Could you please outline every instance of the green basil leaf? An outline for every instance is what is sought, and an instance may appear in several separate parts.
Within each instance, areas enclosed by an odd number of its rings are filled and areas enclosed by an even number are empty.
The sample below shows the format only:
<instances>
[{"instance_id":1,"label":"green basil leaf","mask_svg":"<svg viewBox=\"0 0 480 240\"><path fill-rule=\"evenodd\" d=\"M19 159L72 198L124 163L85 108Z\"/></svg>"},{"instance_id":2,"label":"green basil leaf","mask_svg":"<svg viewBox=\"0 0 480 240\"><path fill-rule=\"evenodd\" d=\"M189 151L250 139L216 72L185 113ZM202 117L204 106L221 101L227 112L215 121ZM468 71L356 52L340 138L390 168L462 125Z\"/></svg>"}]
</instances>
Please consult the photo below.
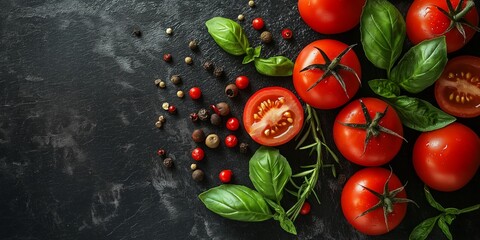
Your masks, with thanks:
<instances>
[{"instance_id":1,"label":"green basil leaf","mask_svg":"<svg viewBox=\"0 0 480 240\"><path fill-rule=\"evenodd\" d=\"M215 17L210 19L205 23L209 33L218 45L225 51L233 55L244 55L250 46L248 39L242 27L236 22L230 19L221 17Z\"/></svg>"},{"instance_id":2,"label":"green basil leaf","mask_svg":"<svg viewBox=\"0 0 480 240\"><path fill-rule=\"evenodd\" d=\"M279 203L283 196L283 190L285 186L292 174L291 168L286 158L281 155L278 149L269 147L261 146L255 153L250 160L249 165L249 177L256 189L260 194L273 201Z\"/></svg>"},{"instance_id":3,"label":"green basil leaf","mask_svg":"<svg viewBox=\"0 0 480 240\"><path fill-rule=\"evenodd\" d=\"M434 226L438 219L439 219L440 215L435 217L429 218L425 220L417 226L414 228L409 237L409 240L422 240L426 239L433 229Z\"/></svg>"},{"instance_id":4,"label":"green basil leaf","mask_svg":"<svg viewBox=\"0 0 480 240\"><path fill-rule=\"evenodd\" d=\"M445 211L443 211L447 214L453 215L457 215L460 214L460 210L456 208L451 208L451 207L449 208L445 208Z\"/></svg>"},{"instance_id":5,"label":"green basil leaf","mask_svg":"<svg viewBox=\"0 0 480 240\"><path fill-rule=\"evenodd\" d=\"M423 100L411 97L405 96L400 96L395 98L389 99L389 101L396 110L400 117L404 125L412 129L424 132L426 131L430 131L441 128L457 120L452 116L447 114L441 110L435 107L428 102Z\"/></svg>"},{"instance_id":6,"label":"green basil leaf","mask_svg":"<svg viewBox=\"0 0 480 240\"><path fill-rule=\"evenodd\" d=\"M448 214L444 215L445 222L449 224L450 225L456 217L456 215L451 214Z\"/></svg>"},{"instance_id":7,"label":"green basil leaf","mask_svg":"<svg viewBox=\"0 0 480 240\"><path fill-rule=\"evenodd\" d=\"M247 54L244 58L242 62L242 64L246 64L253 61L260 56L261 50L261 46L259 46L255 48L248 47L250 48L247 48L246 53Z\"/></svg>"},{"instance_id":8,"label":"green basil leaf","mask_svg":"<svg viewBox=\"0 0 480 240\"><path fill-rule=\"evenodd\" d=\"M292 74L294 64L291 60L286 57L282 56L275 56L267 59L259 58L255 58L254 61L255 67L258 72L264 75L271 76L291 76Z\"/></svg>"},{"instance_id":9,"label":"green basil leaf","mask_svg":"<svg viewBox=\"0 0 480 240\"><path fill-rule=\"evenodd\" d=\"M372 91L381 96L385 98L392 98L396 97L400 94L400 90L399 86L395 83L389 80L385 79L374 79L374 80L367 81L369 86L372 90Z\"/></svg>"},{"instance_id":10,"label":"green basil leaf","mask_svg":"<svg viewBox=\"0 0 480 240\"><path fill-rule=\"evenodd\" d=\"M433 197L430 192L430 191L427 186L424 186L424 191L427 201L430 205L431 206L436 209L442 212L445 212L445 208L438 203Z\"/></svg>"},{"instance_id":11,"label":"green basil leaf","mask_svg":"<svg viewBox=\"0 0 480 240\"><path fill-rule=\"evenodd\" d=\"M362 12L360 24L361 42L367 58L377 67L386 70L389 74L392 67L401 54L404 40L406 35L406 27L404 19L402 15L397 8L386 0L368 0L365 5Z\"/></svg>"},{"instance_id":12,"label":"green basil leaf","mask_svg":"<svg viewBox=\"0 0 480 240\"><path fill-rule=\"evenodd\" d=\"M280 223L281 228L287 232L293 234L293 235L297 235L296 227L295 226L292 220L291 220L285 215L282 217L281 217L279 221Z\"/></svg>"},{"instance_id":13,"label":"green basil leaf","mask_svg":"<svg viewBox=\"0 0 480 240\"><path fill-rule=\"evenodd\" d=\"M459 210L459 214L464 213L470 212L473 211L480 209L480 204L477 204L472 206Z\"/></svg>"},{"instance_id":14,"label":"green basil leaf","mask_svg":"<svg viewBox=\"0 0 480 240\"><path fill-rule=\"evenodd\" d=\"M263 221L271 218L272 216L270 209L262 196L256 191L241 185L224 184L217 187L212 188L200 194L199 197L206 207L213 212L223 217L230 219L239 221L254 222Z\"/></svg>"},{"instance_id":15,"label":"green basil leaf","mask_svg":"<svg viewBox=\"0 0 480 240\"><path fill-rule=\"evenodd\" d=\"M437 223L438 223L439 228L440 228L446 237L450 240L454 239L449 229L449 227L445 220L443 216L439 218Z\"/></svg>"},{"instance_id":16,"label":"green basil leaf","mask_svg":"<svg viewBox=\"0 0 480 240\"><path fill-rule=\"evenodd\" d=\"M264 198L264 199L271 208L273 208L276 213L281 214L285 214L285 211L281 205L267 198Z\"/></svg>"},{"instance_id":17,"label":"green basil leaf","mask_svg":"<svg viewBox=\"0 0 480 240\"><path fill-rule=\"evenodd\" d=\"M424 41L411 48L402 58L392 71L391 80L399 84L402 88L411 93L418 93L430 86L440 77L447 62L447 48L445 38L444 36Z\"/></svg>"}]
</instances>

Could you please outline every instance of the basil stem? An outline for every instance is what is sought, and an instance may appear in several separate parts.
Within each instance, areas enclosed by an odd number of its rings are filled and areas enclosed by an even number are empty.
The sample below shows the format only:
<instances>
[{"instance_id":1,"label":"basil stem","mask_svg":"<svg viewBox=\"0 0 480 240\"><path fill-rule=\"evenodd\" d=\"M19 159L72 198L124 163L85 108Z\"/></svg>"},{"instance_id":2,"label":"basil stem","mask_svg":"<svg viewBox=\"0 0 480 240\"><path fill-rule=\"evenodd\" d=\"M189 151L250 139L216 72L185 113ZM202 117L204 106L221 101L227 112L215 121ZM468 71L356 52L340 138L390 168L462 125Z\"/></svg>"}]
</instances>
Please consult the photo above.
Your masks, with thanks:
<instances>
[{"instance_id":1,"label":"basil stem","mask_svg":"<svg viewBox=\"0 0 480 240\"><path fill-rule=\"evenodd\" d=\"M225 51L233 55L244 55L250 46L248 39L243 29L239 24L232 20L227 18L219 17L215 17L205 22L209 33L218 45Z\"/></svg>"},{"instance_id":2,"label":"basil stem","mask_svg":"<svg viewBox=\"0 0 480 240\"><path fill-rule=\"evenodd\" d=\"M267 59L259 58L255 58L254 61L255 67L258 72L265 75L270 76L291 76L292 74L294 63L289 59L283 56L275 56Z\"/></svg>"}]
</instances>

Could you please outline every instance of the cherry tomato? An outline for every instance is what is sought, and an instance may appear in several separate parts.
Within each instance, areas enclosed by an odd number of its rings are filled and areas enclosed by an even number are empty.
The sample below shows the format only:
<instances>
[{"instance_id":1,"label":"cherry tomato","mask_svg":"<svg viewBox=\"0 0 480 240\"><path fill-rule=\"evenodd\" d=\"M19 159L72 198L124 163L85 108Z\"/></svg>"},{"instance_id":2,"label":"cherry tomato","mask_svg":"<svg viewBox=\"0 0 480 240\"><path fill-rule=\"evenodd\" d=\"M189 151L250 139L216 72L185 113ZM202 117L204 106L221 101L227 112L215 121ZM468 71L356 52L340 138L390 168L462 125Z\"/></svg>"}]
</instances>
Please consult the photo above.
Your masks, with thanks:
<instances>
[{"instance_id":1,"label":"cherry tomato","mask_svg":"<svg viewBox=\"0 0 480 240\"><path fill-rule=\"evenodd\" d=\"M465 38L455 26L450 30L448 30L451 23L451 21L448 16L436 8L439 7L447 12L450 12L446 1L450 1L455 10L461 0L415 0L411 5L406 16L406 28L408 37L413 44L417 44L424 40L434 38L442 35L446 36L447 50L449 53L457 50L461 48L472 38L475 33L475 30L465 24L461 24L462 27L465 33ZM459 21L466 21L475 26L478 26L479 18L476 8L474 7L465 14ZM466 6L466 1L465 0L463 6L460 10Z\"/></svg>"},{"instance_id":2,"label":"cherry tomato","mask_svg":"<svg viewBox=\"0 0 480 240\"><path fill-rule=\"evenodd\" d=\"M304 111L297 97L288 89L280 87L266 87L255 92L248 100L244 108L243 117L243 124L246 131L254 141L262 145L269 146L277 146L286 143L295 137L302 129L304 117Z\"/></svg>"},{"instance_id":3,"label":"cherry tomato","mask_svg":"<svg viewBox=\"0 0 480 240\"><path fill-rule=\"evenodd\" d=\"M201 98L202 94L202 92L200 88L198 87L192 87L189 91L189 97L190 95L191 99L196 100L200 98Z\"/></svg>"},{"instance_id":4,"label":"cherry tomato","mask_svg":"<svg viewBox=\"0 0 480 240\"><path fill-rule=\"evenodd\" d=\"M363 234L374 235L380 235L388 232L397 227L404 218L407 210L407 203L398 202L396 199L406 199L407 195L404 189L395 194L393 191L403 187L398 177L393 173L383 168L372 167L370 168L365 168L357 172L349 178L342 191L341 198L341 205L343 213L346 219L352 226ZM392 202L385 201L376 208L373 207L382 200L373 193L367 190L368 188L387 198ZM385 221L384 209L390 209L384 204L390 204L391 212L387 212ZM385 185L388 185L388 190L384 192ZM370 212L365 212L370 209Z\"/></svg>"},{"instance_id":5,"label":"cherry tomato","mask_svg":"<svg viewBox=\"0 0 480 240\"><path fill-rule=\"evenodd\" d=\"M233 173L231 170L222 170L219 174L219 178L222 183L229 183L231 180Z\"/></svg>"},{"instance_id":6,"label":"cherry tomato","mask_svg":"<svg viewBox=\"0 0 480 240\"><path fill-rule=\"evenodd\" d=\"M301 17L306 24L314 30L323 34L335 34L345 32L355 27L359 23L362 10L366 0L338 0L334 1L330 0L298 0L298 9Z\"/></svg>"},{"instance_id":7,"label":"cherry tomato","mask_svg":"<svg viewBox=\"0 0 480 240\"><path fill-rule=\"evenodd\" d=\"M443 128L429 132L425 132L420 135L415 143L413 151L413 164L417 174L423 182L433 189L441 191L454 191L459 189L466 185L474 176L480 165L480 140L476 133L465 125L458 123L453 123Z\"/></svg>"},{"instance_id":8,"label":"cherry tomato","mask_svg":"<svg viewBox=\"0 0 480 240\"><path fill-rule=\"evenodd\" d=\"M379 166L391 161L399 151L403 141L403 129L401 121L394 108L390 106L384 101L374 98L363 98L356 101L352 101L339 112L334 123L333 130L333 136L335 144L342 155L351 162L364 166ZM364 111L368 111L368 121Z\"/></svg>"},{"instance_id":9,"label":"cherry tomato","mask_svg":"<svg viewBox=\"0 0 480 240\"><path fill-rule=\"evenodd\" d=\"M258 17L258 18L253 19L252 23L252 27L256 30L260 30L264 28L264 20L262 18Z\"/></svg>"},{"instance_id":10,"label":"cherry tomato","mask_svg":"<svg viewBox=\"0 0 480 240\"><path fill-rule=\"evenodd\" d=\"M288 28L284 28L283 30L282 28L281 34L283 39L288 40L293 38L293 34L292 30Z\"/></svg>"},{"instance_id":11,"label":"cherry tomato","mask_svg":"<svg viewBox=\"0 0 480 240\"><path fill-rule=\"evenodd\" d=\"M449 60L441 76L435 83L435 97L438 104L442 110L454 116L467 118L480 116L480 57L470 56L460 56Z\"/></svg>"},{"instance_id":12,"label":"cherry tomato","mask_svg":"<svg viewBox=\"0 0 480 240\"><path fill-rule=\"evenodd\" d=\"M191 153L192 158L196 161L200 161L204 159L205 154L203 149L199 147L198 147L194 149Z\"/></svg>"},{"instance_id":13,"label":"cherry tomato","mask_svg":"<svg viewBox=\"0 0 480 240\"><path fill-rule=\"evenodd\" d=\"M240 124L238 119L234 117L232 117L228 119L226 123L226 128L231 131L235 131L239 128Z\"/></svg>"},{"instance_id":14,"label":"cherry tomato","mask_svg":"<svg viewBox=\"0 0 480 240\"><path fill-rule=\"evenodd\" d=\"M310 105L316 108L323 109L329 109L336 108L344 104L355 95L359 88L361 76L361 66L356 54L353 50L348 51L341 59L339 63L333 70L341 76L340 80L332 74L328 74L322 81L318 81L326 71L317 68L307 69L308 66L315 66L316 64L331 65L327 62L333 61L342 51L346 50L349 46L336 40L328 39L321 39L313 42L306 46L298 55L293 70L293 81L295 89L303 100ZM350 67L354 72L346 71L342 66ZM327 55L329 59L325 59L320 51L321 50ZM346 85L342 87L341 81Z\"/></svg>"},{"instance_id":15,"label":"cherry tomato","mask_svg":"<svg viewBox=\"0 0 480 240\"><path fill-rule=\"evenodd\" d=\"M300 214L305 215L309 214L311 210L311 206L309 202L305 201L303 205L302 206L301 211L300 209Z\"/></svg>"},{"instance_id":16,"label":"cherry tomato","mask_svg":"<svg viewBox=\"0 0 480 240\"><path fill-rule=\"evenodd\" d=\"M242 76L238 76L235 81L235 85L240 89L246 89L249 85L249 78L247 76L241 75Z\"/></svg>"},{"instance_id":17,"label":"cherry tomato","mask_svg":"<svg viewBox=\"0 0 480 240\"><path fill-rule=\"evenodd\" d=\"M225 139L225 145L230 148L231 148L235 147L238 143L238 139L235 135L231 134L229 135L227 135Z\"/></svg>"}]
</instances>

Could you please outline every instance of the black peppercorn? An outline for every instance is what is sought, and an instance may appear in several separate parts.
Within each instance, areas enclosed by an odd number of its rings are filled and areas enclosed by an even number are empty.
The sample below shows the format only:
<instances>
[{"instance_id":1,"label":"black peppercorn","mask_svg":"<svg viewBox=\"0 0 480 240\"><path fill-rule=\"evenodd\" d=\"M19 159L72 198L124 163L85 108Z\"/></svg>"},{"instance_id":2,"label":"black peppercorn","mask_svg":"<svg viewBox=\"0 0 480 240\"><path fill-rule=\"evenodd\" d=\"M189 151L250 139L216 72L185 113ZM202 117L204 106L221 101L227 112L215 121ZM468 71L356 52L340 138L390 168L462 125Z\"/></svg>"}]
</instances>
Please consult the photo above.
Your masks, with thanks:
<instances>
[{"instance_id":1,"label":"black peppercorn","mask_svg":"<svg viewBox=\"0 0 480 240\"><path fill-rule=\"evenodd\" d=\"M235 84L231 83L226 86L225 92L227 96L227 97L232 98L237 96L238 94L238 88Z\"/></svg>"},{"instance_id":2,"label":"black peppercorn","mask_svg":"<svg viewBox=\"0 0 480 240\"><path fill-rule=\"evenodd\" d=\"M198 113L198 118L203 121L205 121L209 118L209 114L208 110L207 110L204 108L203 108L199 110Z\"/></svg>"},{"instance_id":3,"label":"black peppercorn","mask_svg":"<svg viewBox=\"0 0 480 240\"><path fill-rule=\"evenodd\" d=\"M138 28L134 28L132 34L133 35L136 37L141 37L142 35L141 29L140 31Z\"/></svg>"},{"instance_id":4,"label":"black peppercorn","mask_svg":"<svg viewBox=\"0 0 480 240\"><path fill-rule=\"evenodd\" d=\"M170 78L172 79L170 79L173 84L177 85L181 83L181 79L180 75L174 75Z\"/></svg>"},{"instance_id":5,"label":"black peppercorn","mask_svg":"<svg viewBox=\"0 0 480 240\"><path fill-rule=\"evenodd\" d=\"M214 113L212 115L211 113L210 120L211 124L212 124L216 126L218 126L222 124L222 122L221 118L218 114Z\"/></svg>"},{"instance_id":6,"label":"black peppercorn","mask_svg":"<svg viewBox=\"0 0 480 240\"><path fill-rule=\"evenodd\" d=\"M200 143L198 142L203 142L205 139L205 134L203 130L201 129L197 129L193 131L192 136L192 140L195 142Z\"/></svg>"},{"instance_id":7,"label":"black peppercorn","mask_svg":"<svg viewBox=\"0 0 480 240\"><path fill-rule=\"evenodd\" d=\"M272 33L268 31L264 31L263 33L262 31L260 38L262 42L267 43L271 43L273 41L273 37Z\"/></svg>"},{"instance_id":8,"label":"black peppercorn","mask_svg":"<svg viewBox=\"0 0 480 240\"><path fill-rule=\"evenodd\" d=\"M198 121L199 118L197 113L191 113L190 116L191 121L194 122Z\"/></svg>"},{"instance_id":9,"label":"black peppercorn","mask_svg":"<svg viewBox=\"0 0 480 240\"><path fill-rule=\"evenodd\" d=\"M196 181L199 182L203 180L204 178L204 172L200 169L195 169L192 174L192 178Z\"/></svg>"},{"instance_id":10,"label":"black peppercorn","mask_svg":"<svg viewBox=\"0 0 480 240\"><path fill-rule=\"evenodd\" d=\"M248 151L248 144L246 143L241 143L239 146L240 153L247 153Z\"/></svg>"},{"instance_id":11,"label":"black peppercorn","mask_svg":"<svg viewBox=\"0 0 480 240\"><path fill-rule=\"evenodd\" d=\"M224 71L222 67L215 67L213 73L216 78L222 78L224 75Z\"/></svg>"},{"instance_id":12,"label":"black peppercorn","mask_svg":"<svg viewBox=\"0 0 480 240\"><path fill-rule=\"evenodd\" d=\"M173 167L173 162L172 158L165 158L163 161L163 165L167 168L169 168Z\"/></svg>"},{"instance_id":13,"label":"black peppercorn","mask_svg":"<svg viewBox=\"0 0 480 240\"><path fill-rule=\"evenodd\" d=\"M191 50L196 50L198 47L198 42L195 40L191 40L188 45Z\"/></svg>"},{"instance_id":14,"label":"black peppercorn","mask_svg":"<svg viewBox=\"0 0 480 240\"><path fill-rule=\"evenodd\" d=\"M214 66L213 62L212 62L208 60L203 63L203 68L207 71L212 71L214 67Z\"/></svg>"}]
</instances>

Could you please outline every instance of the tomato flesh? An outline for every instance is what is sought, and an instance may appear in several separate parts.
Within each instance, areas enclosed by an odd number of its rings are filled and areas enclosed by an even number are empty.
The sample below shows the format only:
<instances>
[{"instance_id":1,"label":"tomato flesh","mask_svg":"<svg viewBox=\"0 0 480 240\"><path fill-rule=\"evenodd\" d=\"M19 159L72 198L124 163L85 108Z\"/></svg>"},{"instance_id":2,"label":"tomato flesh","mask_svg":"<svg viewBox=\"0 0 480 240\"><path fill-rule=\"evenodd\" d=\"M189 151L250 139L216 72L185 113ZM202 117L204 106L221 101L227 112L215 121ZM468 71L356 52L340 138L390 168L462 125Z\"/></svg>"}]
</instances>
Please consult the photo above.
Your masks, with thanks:
<instances>
[{"instance_id":1,"label":"tomato flesh","mask_svg":"<svg viewBox=\"0 0 480 240\"><path fill-rule=\"evenodd\" d=\"M288 89L280 87L266 87L253 94L248 100L244 108L243 119L245 129L252 139L261 145L270 146L277 146L286 143L295 137L300 131L303 125L304 115L303 109L297 97Z\"/></svg>"},{"instance_id":2,"label":"tomato flesh","mask_svg":"<svg viewBox=\"0 0 480 240\"><path fill-rule=\"evenodd\" d=\"M440 78L436 81L435 88L435 97L437 102L441 109L450 114L459 117L463 117L467 118L480 116L480 58L473 56L461 56L449 60Z\"/></svg>"}]
</instances>

